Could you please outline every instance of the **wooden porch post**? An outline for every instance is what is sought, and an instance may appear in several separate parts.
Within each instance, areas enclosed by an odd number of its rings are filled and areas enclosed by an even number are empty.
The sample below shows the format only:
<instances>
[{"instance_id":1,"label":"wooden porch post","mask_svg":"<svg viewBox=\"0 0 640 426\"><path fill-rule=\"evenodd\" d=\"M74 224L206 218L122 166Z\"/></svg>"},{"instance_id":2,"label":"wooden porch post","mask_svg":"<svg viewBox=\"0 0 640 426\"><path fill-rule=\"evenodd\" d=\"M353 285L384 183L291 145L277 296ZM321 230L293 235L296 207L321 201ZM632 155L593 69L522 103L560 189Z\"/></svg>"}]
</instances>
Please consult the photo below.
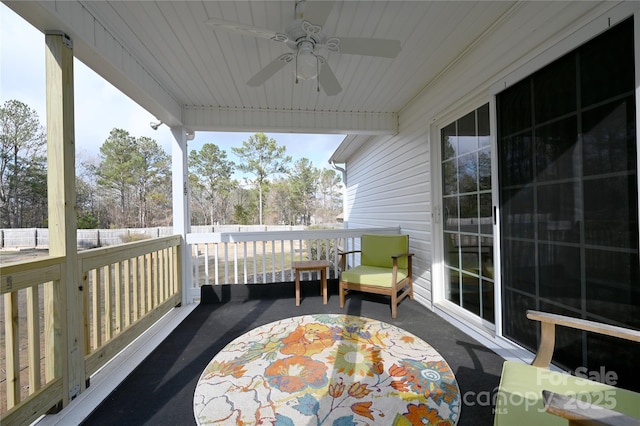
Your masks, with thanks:
<instances>
[{"instance_id":1,"label":"wooden porch post","mask_svg":"<svg viewBox=\"0 0 640 426\"><path fill-rule=\"evenodd\" d=\"M52 374L63 379L63 406L78 395L85 387L84 361L83 306L78 280L76 204L75 179L73 50L72 40L66 35L59 33L46 33L46 84L47 130L49 255L54 256L66 256L61 281L45 294L45 304L56 314L45 332L47 344L46 363L47 377Z\"/></svg>"},{"instance_id":2,"label":"wooden porch post","mask_svg":"<svg viewBox=\"0 0 640 426\"><path fill-rule=\"evenodd\" d=\"M189 197L188 174L188 162L187 131L182 127L172 127L171 129L174 139L172 143L172 175L173 183L172 187L173 209L173 226L174 234L178 234L182 236L182 241L179 261L181 265L182 304L186 306L192 299L190 293L192 288L191 253L189 248L186 243L186 237L190 230L190 216Z\"/></svg>"}]
</instances>

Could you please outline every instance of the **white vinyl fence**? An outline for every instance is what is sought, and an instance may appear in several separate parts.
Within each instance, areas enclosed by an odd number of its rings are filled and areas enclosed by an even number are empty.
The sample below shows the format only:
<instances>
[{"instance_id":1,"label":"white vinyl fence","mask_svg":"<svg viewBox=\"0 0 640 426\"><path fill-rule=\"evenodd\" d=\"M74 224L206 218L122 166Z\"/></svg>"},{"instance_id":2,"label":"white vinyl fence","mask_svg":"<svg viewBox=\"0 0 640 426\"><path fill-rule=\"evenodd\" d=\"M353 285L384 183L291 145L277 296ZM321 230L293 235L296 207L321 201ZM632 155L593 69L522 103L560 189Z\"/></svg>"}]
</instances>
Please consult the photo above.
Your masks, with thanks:
<instances>
[{"instance_id":1,"label":"white vinyl fence","mask_svg":"<svg viewBox=\"0 0 640 426\"><path fill-rule=\"evenodd\" d=\"M173 227L155 227L149 228L107 229L78 229L77 234L77 244L79 249L86 249L120 244L150 238L154 238L173 235ZM47 228L19 228L17 229L0 229L0 249L24 249L29 248L46 249L49 245L49 232ZM220 233L237 232L283 231L304 230L305 226L259 225L221 225L217 226L192 226L191 233L208 233L215 232Z\"/></svg>"}]
</instances>

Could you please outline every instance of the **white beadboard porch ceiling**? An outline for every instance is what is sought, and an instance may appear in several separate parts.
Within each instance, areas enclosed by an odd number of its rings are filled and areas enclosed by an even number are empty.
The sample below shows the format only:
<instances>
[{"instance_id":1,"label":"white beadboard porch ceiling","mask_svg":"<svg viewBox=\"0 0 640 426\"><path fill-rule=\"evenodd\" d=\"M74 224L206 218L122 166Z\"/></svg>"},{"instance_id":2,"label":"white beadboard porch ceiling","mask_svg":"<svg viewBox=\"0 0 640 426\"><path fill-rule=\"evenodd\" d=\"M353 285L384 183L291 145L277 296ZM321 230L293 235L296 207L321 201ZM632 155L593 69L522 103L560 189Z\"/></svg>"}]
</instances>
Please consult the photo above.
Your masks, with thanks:
<instances>
[{"instance_id":1,"label":"white beadboard porch ceiling","mask_svg":"<svg viewBox=\"0 0 640 426\"><path fill-rule=\"evenodd\" d=\"M328 97L323 91L317 92L315 80L294 83L293 65L289 64L260 87L250 87L245 82L277 56L290 51L286 44L213 28L204 22L212 17L282 32L294 16L294 1L228 1L64 1L4 2L42 31L57 30L68 33L74 43L74 55L160 119L171 125L181 125L193 130L230 130L368 134L393 134L397 132L398 113L506 16L519 3L506 1L334 1L324 27L325 33L330 36L379 38L400 40L402 51L393 59L342 54L329 52L327 60L343 89L338 95Z\"/></svg>"}]
</instances>

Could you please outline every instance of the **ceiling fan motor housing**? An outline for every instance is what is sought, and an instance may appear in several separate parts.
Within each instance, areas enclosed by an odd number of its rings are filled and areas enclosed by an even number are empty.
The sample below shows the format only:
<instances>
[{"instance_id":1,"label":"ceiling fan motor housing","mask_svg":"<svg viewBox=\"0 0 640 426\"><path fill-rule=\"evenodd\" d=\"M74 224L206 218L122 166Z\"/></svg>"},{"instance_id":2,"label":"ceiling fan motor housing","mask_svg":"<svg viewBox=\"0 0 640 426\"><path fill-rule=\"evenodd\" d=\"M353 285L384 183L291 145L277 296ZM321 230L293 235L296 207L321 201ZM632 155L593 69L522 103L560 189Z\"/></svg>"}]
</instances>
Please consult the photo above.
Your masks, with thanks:
<instances>
[{"instance_id":1,"label":"ceiling fan motor housing","mask_svg":"<svg viewBox=\"0 0 640 426\"><path fill-rule=\"evenodd\" d=\"M324 32L323 26L332 8L332 1L314 1L307 5L307 0L298 0L295 4L295 19L287 25L283 32L275 31L213 17L207 20L207 24L219 29L271 40L285 44L294 52L288 52L280 55L265 66L246 82L249 86L256 87L261 85L289 63L293 62L295 66L295 81L317 79L318 83L318 92L322 88L329 97L340 93L342 89L327 60L329 52L370 56L388 58L395 58L401 49L400 42L396 40L352 37L327 37ZM312 3L314 8L305 11Z\"/></svg>"},{"instance_id":2,"label":"ceiling fan motor housing","mask_svg":"<svg viewBox=\"0 0 640 426\"><path fill-rule=\"evenodd\" d=\"M293 21L287 26L286 31L288 38L286 44L293 50L300 48L303 43L308 42L312 43L313 48L323 44L325 40L325 36L320 26L316 26L306 21L298 19Z\"/></svg>"}]
</instances>

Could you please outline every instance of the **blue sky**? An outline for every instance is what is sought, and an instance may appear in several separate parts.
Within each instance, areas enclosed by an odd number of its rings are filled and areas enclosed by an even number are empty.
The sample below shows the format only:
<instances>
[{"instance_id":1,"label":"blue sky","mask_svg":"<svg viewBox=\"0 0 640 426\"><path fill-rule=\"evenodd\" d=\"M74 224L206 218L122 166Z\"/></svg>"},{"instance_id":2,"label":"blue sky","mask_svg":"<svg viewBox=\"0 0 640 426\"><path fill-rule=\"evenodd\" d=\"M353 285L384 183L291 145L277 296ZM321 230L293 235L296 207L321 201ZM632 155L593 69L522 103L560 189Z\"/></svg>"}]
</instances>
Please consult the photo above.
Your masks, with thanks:
<instances>
[{"instance_id":1,"label":"blue sky","mask_svg":"<svg viewBox=\"0 0 640 426\"><path fill-rule=\"evenodd\" d=\"M154 132L148 123L157 121L154 116L142 108L77 60L74 65L75 95L76 149L79 161L97 156L100 147L113 128L125 129L134 137L146 136L155 139L169 154L172 137L170 130L164 125ZM0 2L0 103L4 104L8 100L15 99L25 103L37 112L41 123L45 125L46 112L45 103L45 48L44 35L22 19L6 6ZM329 168L328 160L344 136L338 135L276 134L267 132L268 136L287 148L287 153L295 160L306 156L316 167ZM229 147L238 147L254 133L218 132L196 132L195 140L189 142L189 149L198 149L205 143L214 143L227 152L230 160L237 160Z\"/></svg>"}]
</instances>

